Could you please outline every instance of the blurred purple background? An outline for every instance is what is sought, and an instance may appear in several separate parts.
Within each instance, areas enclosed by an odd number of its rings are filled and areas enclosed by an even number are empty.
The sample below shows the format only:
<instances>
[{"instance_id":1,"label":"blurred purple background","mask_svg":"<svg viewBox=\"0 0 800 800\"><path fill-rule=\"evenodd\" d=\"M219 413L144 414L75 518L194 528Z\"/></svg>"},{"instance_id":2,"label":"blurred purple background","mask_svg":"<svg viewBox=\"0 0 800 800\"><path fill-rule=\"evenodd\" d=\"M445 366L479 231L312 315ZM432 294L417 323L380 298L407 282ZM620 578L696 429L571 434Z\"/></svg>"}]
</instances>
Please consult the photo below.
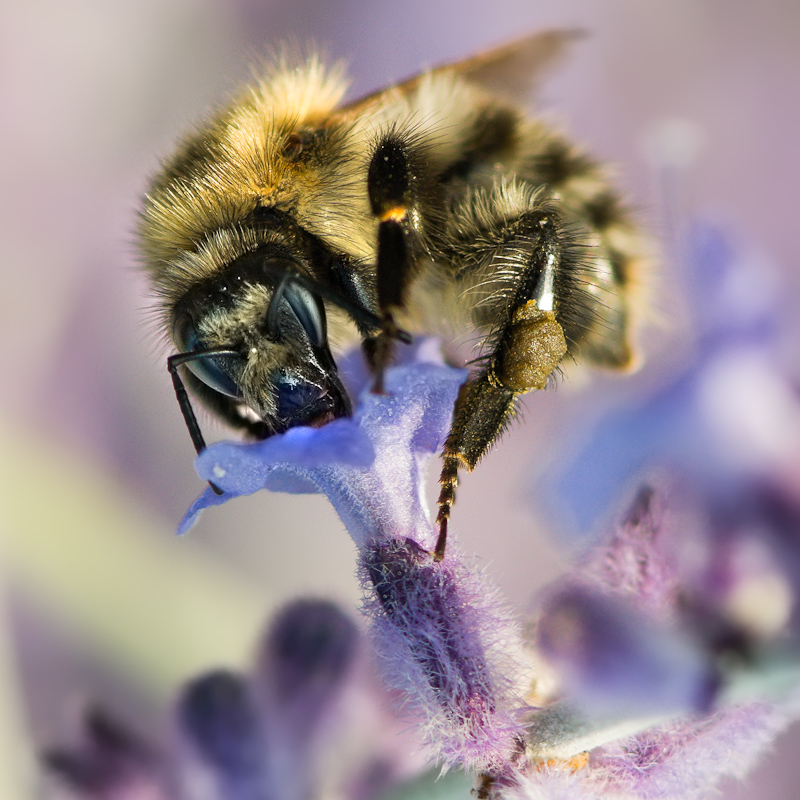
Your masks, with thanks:
<instances>
[{"instance_id":1,"label":"blurred purple background","mask_svg":"<svg viewBox=\"0 0 800 800\"><path fill-rule=\"evenodd\" d=\"M545 27L579 27L591 33L545 85L538 104L599 156L618 166L619 182L655 239L663 239L678 216L711 215L727 227L739 247L757 250L780 271L786 295L796 300L800 289L793 210L800 179L800 5L794 0L681 0L660 4L623 0L496 0L490 4L409 1L399 4L305 0L127 0L123 2L31 0L0 6L0 149L3 360L2 430L69 449L79 462L90 464L157 521L152 536L167 537L202 486L192 467L193 450L175 404L162 350L148 323L146 285L137 270L133 232L138 201L152 172L183 130L231 92L268 47L288 37L317 41L332 58L349 62L353 97L431 65ZM587 387L578 379L526 400L525 419L462 485L452 529L514 603L524 609L541 585L562 569L568 555L548 533L524 496L533 476L546 470L580 422L612 406L633 389L655 385L679 360L684 341L679 277L664 267L654 299L662 322L646 336L647 367L634 378L594 377ZM324 498L260 494L209 512L181 548L211 555L263 597L264 612L281 599L309 592L355 605L354 548ZM17 574L12 547L7 562L15 647L21 655L31 724L36 740L52 740L62 708L77 691L120 692L143 724L149 722L156 702L132 703L140 691L133 679L119 686L99 652L85 652L65 630L81 623L60 616L52 600ZM796 732L783 737L777 754L745 786L726 789L726 797L794 798L800 775L800 747ZM654 150L669 130L681 132L685 147L670 139L679 179L653 164ZM124 570L126 565L93 560L90 553L82 562L88 573ZM166 604L179 586L149 586ZM17 501L47 502L33 488ZM39 530L44 542L60 531Z\"/></svg>"}]
</instances>

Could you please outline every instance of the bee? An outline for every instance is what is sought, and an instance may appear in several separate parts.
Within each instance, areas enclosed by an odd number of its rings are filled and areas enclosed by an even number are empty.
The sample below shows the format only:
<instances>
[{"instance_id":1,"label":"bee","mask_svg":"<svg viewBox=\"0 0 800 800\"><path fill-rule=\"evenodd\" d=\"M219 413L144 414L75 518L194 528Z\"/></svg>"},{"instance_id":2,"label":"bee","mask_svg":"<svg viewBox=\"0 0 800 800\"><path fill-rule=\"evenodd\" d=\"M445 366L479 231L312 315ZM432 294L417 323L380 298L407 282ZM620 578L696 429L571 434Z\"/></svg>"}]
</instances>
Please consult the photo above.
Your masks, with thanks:
<instances>
[{"instance_id":1,"label":"bee","mask_svg":"<svg viewBox=\"0 0 800 800\"><path fill-rule=\"evenodd\" d=\"M301 62L279 55L272 68L186 138L152 181L140 214L139 239L164 331L178 351L167 359L179 404L197 452L206 447L186 389L223 422L258 440L300 425L320 426L351 413L351 402L338 375L335 356L359 340L374 372L374 390L379 391L396 342L421 333L440 335L446 342L473 341L476 346L443 449L436 558L442 559L460 469L472 470L513 419L518 396L544 387L567 359L619 369L630 367L634 359L631 332L646 246L602 166L545 121L526 113L524 104L538 79L577 35L568 31L547 31L459 62L443 65L342 106L346 84L339 69L326 69L314 54Z\"/></svg>"}]
</instances>

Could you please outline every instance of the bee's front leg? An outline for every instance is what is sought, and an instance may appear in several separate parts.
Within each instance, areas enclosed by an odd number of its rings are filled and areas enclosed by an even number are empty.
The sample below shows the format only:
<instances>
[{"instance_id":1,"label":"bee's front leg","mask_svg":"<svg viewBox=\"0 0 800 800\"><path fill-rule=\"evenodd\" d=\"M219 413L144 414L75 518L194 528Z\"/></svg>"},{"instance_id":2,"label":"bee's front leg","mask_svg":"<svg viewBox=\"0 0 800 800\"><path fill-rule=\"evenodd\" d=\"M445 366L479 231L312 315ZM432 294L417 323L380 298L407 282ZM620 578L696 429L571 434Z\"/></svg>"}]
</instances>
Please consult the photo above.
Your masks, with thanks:
<instances>
[{"instance_id":1,"label":"bee's front leg","mask_svg":"<svg viewBox=\"0 0 800 800\"><path fill-rule=\"evenodd\" d=\"M448 522L458 483L458 472L461 467L472 470L513 418L516 396L535 389L542 389L567 352L567 341L563 330L555 315L555 290L563 253L560 221L552 213L545 211L530 211L511 223L498 224L498 236L505 244L494 248L493 262L507 266L509 259L518 261L517 270L512 270L514 285L500 323L487 341L488 354L481 369L463 386L456 401L452 426L444 445L438 518L439 534L434 554L437 559L444 558Z\"/></svg>"}]
</instances>

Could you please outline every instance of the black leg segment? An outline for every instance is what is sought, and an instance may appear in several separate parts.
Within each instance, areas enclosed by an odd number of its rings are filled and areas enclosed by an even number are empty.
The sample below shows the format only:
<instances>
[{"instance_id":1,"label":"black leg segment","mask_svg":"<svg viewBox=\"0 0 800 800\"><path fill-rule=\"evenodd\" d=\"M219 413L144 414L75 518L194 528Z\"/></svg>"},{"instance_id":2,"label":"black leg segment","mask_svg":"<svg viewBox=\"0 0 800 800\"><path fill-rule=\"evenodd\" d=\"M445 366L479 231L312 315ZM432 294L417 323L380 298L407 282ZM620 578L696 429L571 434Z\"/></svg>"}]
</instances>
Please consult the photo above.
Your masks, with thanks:
<instances>
[{"instance_id":1,"label":"black leg segment","mask_svg":"<svg viewBox=\"0 0 800 800\"><path fill-rule=\"evenodd\" d=\"M383 392L383 372L392 359L393 339L399 338L394 314L405 306L407 288L413 276L415 261L411 250L417 234L412 224L410 214L417 200L416 192L421 156L420 146L410 137L392 129L378 140L368 169L368 191L372 212L378 221L376 278L378 303L381 320L381 331L370 343L368 353L375 376L374 392Z\"/></svg>"}]
</instances>

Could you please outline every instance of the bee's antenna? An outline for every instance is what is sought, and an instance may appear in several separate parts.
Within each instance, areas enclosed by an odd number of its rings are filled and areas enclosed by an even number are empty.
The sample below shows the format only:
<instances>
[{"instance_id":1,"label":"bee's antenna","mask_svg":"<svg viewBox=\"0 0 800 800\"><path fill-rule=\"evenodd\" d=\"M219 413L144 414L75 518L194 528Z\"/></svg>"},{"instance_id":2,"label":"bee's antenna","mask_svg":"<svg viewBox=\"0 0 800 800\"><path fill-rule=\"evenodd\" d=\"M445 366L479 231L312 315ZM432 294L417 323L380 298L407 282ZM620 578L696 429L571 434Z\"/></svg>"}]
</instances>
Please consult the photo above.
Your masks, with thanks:
<instances>
[{"instance_id":1,"label":"bee's antenna","mask_svg":"<svg viewBox=\"0 0 800 800\"><path fill-rule=\"evenodd\" d=\"M198 423L189 397L183 382L176 368L188 362L210 356L235 356L240 355L235 351L223 348L210 348L208 349L177 354L167 357L167 367L172 379L173 385L178 403L193 444L198 455L206 449L206 444ZM225 491L209 480L209 487L218 495L222 495Z\"/></svg>"}]
</instances>

